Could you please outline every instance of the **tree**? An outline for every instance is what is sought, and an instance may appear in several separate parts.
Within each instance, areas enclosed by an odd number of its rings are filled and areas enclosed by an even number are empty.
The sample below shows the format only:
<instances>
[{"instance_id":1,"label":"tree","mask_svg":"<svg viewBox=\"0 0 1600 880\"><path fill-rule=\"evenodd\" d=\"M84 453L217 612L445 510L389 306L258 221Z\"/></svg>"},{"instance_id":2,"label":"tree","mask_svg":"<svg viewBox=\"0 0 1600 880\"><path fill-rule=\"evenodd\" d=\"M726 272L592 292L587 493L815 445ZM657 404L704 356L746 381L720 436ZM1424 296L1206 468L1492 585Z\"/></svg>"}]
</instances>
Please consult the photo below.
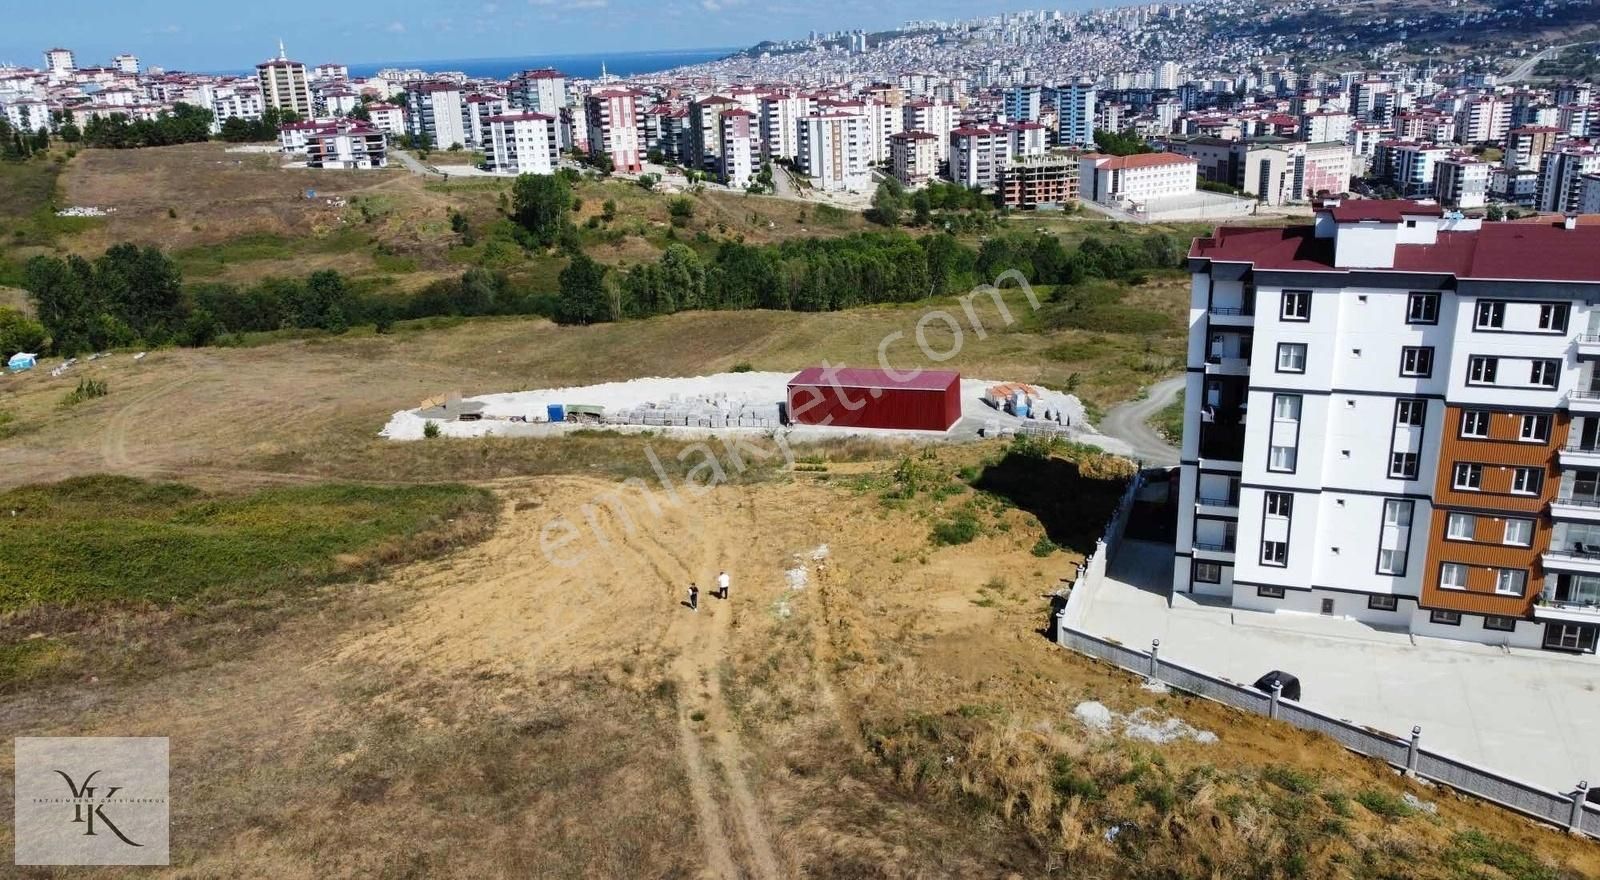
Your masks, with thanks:
<instances>
[{"instance_id":1,"label":"tree","mask_svg":"<svg viewBox=\"0 0 1600 880\"><path fill-rule=\"evenodd\" d=\"M601 217L604 222L609 223L616 219L617 207L615 200L608 199L603 202L602 208Z\"/></svg>"},{"instance_id":2,"label":"tree","mask_svg":"<svg viewBox=\"0 0 1600 880\"><path fill-rule=\"evenodd\" d=\"M7 358L18 352L37 353L43 349L47 338L45 327L39 322L29 318L17 310L0 308L0 358Z\"/></svg>"},{"instance_id":3,"label":"tree","mask_svg":"<svg viewBox=\"0 0 1600 880\"><path fill-rule=\"evenodd\" d=\"M884 226L893 227L898 225L903 208L904 190L895 178L886 178L877 187L872 200L872 219Z\"/></svg>"},{"instance_id":4,"label":"tree","mask_svg":"<svg viewBox=\"0 0 1600 880\"><path fill-rule=\"evenodd\" d=\"M557 175L541 175L523 174L518 177L513 186L513 218L540 247L548 247L557 241L564 226L568 224L568 212L572 199L570 187L564 177Z\"/></svg>"},{"instance_id":5,"label":"tree","mask_svg":"<svg viewBox=\"0 0 1600 880\"><path fill-rule=\"evenodd\" d=\"M59 130L59 134L63 142L70 144L74 144L79 143L82 139L82 132L78 125L70 121L62 124Z\"/></svg>"},{"instance_id":6,"label":"tree","mask_svg":"<svg viewBox=\"0 0 1600 880\"><path fill-rule=\"evenodd\" d=\"M573 256L572 261L559 275L559 293L554 318L557 323L584 325L612 320L610 297L605 287L606 268L584 254L580 253Z\"/></svg>"}]
</instances>

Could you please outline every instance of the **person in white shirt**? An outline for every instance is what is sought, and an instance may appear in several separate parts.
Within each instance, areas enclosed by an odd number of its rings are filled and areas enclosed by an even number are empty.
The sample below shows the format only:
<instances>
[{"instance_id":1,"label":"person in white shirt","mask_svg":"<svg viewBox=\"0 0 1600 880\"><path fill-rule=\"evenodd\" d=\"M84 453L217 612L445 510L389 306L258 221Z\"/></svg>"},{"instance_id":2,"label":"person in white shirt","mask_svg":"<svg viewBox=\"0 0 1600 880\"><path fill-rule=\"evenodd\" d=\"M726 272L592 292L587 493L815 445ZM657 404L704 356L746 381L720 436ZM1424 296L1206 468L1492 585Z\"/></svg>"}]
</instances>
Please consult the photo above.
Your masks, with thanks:
<instances>
[{"instance_id":1,"label":"person in white shirt","mask_svg":"<svg viewBox=\"0 0 1600 880\"><path fill-rule=\"evenodd\" d=\"M717 580L719 599L726 601L729 597L730 579L726 571L719 572Z\"/></svg>"}]
</instances>

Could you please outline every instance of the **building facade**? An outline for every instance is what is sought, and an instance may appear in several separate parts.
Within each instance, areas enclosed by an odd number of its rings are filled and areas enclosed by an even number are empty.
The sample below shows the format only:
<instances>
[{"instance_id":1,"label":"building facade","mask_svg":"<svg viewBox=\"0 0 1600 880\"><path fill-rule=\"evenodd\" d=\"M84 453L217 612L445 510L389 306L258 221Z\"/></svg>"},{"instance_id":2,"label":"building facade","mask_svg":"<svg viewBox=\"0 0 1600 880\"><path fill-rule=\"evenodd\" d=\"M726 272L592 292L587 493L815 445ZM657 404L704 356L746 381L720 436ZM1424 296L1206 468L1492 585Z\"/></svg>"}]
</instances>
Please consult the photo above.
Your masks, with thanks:
<instances>
[{"instance_id":1,"label":"building facade","mask_svg":"<svg viewBox=\"0 0 1600 880\"><path fill-rule=\"evenodd\" d=\"M1445 214L1437 204L1393 201L1334 203L1316 212L1314 225L1268 230L1223 227L1191 248L1191 316L1174 590L1222 598L1238 608L1342 616L1423 635L1593 655L1600 619L1600 344L1592 343L1600 316L1600 265L1589 257L1600 244L1600 229L1569 224L1488 224Z\"/></svg>"},{"instance_id":2,"label":"building facade","mask_svg":"<svg viewBox=\"0 0 1600 880\"><path fill-rule=\"evenodd\" d=\"M637 115L636 93L627 89L605 89L590 94L585 101L588 132L588 152L592 155L606 154L610 159L614 170L623 173L639 173L642 169L642 158L639 140L639 122Z\"/></svg>"},{"instance_id":3,"label":"building facade","mask_svg":"<svg viewBox=\"0 0 1600 880\"><path fill-rule=\"evenodd\" d=\"M802 172L808 175L816 186L826 191L865 191L871 186L867 143L870 133L868 119L863 115L840 112L815 113L800 120L797 139L798 163Z\"/></svg>"},{"instance_id":4,"label":"building facade","mask_svg":"<svg viewBox=\"0 0 1600 880\"><path fill-rule=\"evenodd\" d=\"M314 101L309 85L306 66L302 63L288 59L281 45L278 57L257 65L257 78L264 106L276 108L281 111L290 111L299 115L301 119L310 119L314 113Z\"/></svg>"},{"instance_id":5,"label":"building facade","mask_svg":"<svg viewBox=\"0 0 1600 880\"><path fill-rule=\"evenodd\" d=\"M486 156L490 171L506 174L554 174L559 162L558 126L555 116L529 112L520 112L492 116L487 119L488 140Z\"/></svg>"},{"instance_id":6,"label":"building facade","mask_svg":"<svg viewBox=\"0 0 1600 880\"><path fill-rule=\"evenodd\" d=\"M938 174L941 146L937 137L931 133L918 131L894 133L890 138L892 170L897 180L906 188L917 188L925 185Z\"/></svg>"},{"instance_id":7,"label":"building facade","mask_svg":"<svg viewBox=\"0 0 1600 880\"><path fill-rule=\"evenodd\" d=\"M1072 207L1078 200L1078 164L1076 158L1068 155L1048 154L1014 159L1004 169L1000 191L1004 204L1014 209L1029 210Z\"/></svg>"}]
</instances>

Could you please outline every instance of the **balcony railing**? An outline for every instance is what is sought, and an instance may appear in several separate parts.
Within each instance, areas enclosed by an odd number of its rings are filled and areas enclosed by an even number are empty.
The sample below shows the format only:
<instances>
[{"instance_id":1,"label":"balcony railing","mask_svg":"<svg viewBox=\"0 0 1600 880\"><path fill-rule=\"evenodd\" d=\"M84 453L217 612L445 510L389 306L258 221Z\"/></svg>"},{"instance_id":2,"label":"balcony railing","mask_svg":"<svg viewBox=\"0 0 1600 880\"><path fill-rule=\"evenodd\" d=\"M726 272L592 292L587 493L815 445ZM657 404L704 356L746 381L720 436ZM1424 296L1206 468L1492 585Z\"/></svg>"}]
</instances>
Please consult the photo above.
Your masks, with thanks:
<instances>
[{"instance_id":1,"label":"balcony railing","mask_svg":"<svg viewBox=\"0 0 1600 880\"><path fill-rule=\"evenodd\" d=\"M1570 399L1583 400L1600 400L1600 390L1581 390L1575 389L1568 392L1567 395Z\"/></svg>"},{"instance_id":2,"label":"balcony railing","mask_svg":"<svg viewBox=\"0 0 1600 880\"><path fill-rule=\"evenodd\" d=\"M1239 500L1237 496L1231 497L1202 497L1197 498L1197 503L1204 506L1217 507L1237 507Z\"/></svg>"},{"instance_id":3,"label":"balcony railing","mask_svg":"<svg viewBox=\"0 0 1600 880\"><path fill-rule=\"evenodd\" d=\"M1582 344L1600 344L1600 334L1578 334L1575 338L1575 342Z\"/></svg>"},{"instance_id":4,"label":"balcony railing","mask_svg":"<svg viewBox=\"0 0 1600 880\"><path fill-rule=\"evenodd\" d=\"M1600 442L1592 442L1586 443L1578 441L1568 443L1562 447L1563 451L1577 453L1581 453L1600 454Z\"/></svg>"},{"instance_id":5,"label":"balcony railing","mask_svg":"<svg viewBox=\"0 0 1600 880\"><path fill-rule=\"evenodd\" d=\"M1553 546L1547 551L1549 555L1578 559L1600 559L1600 545L1592 545L1580 543L1575 543L1564 548Z\"/></svg>"},{"instance_id":6,"label":"balcony railing","mask_svg":"<svg viewBox=\"0 0 1600 880\"><path fill-rule=\"evenodd\" d=\"M1229 307L1213 306L1209 308L1209 313L1213 315L1224 316L1248 316L1253 315L1253 310L1243 307Z\"/></svg>"},{"instance_id":7,"label":"balcony railing","mask_svg":"<svg viewBox=\"0 0 1600 880\"><path fill-rule=\"evenodd\" d=\"M1600 603L1592 599L1586 599L1574 601L1560 600L1549 594L1543 594L1536 599L1536 605L1542 607L1570 611L1586 612L1591 614L1600 615Z\"/></svg>"},{"instance_id":8,"label":"balcony railing","mask_svg":"<svg viewBox=\"0 0 1600 880\"><path fill-rule=\"evenodd\" d=\"M1553 499L1552 504L1586 507L1600 507L1600 496L1560 496Z\"/></svg>"},{"instance_id":9,"label":"balcony railing","mask_svg":"<svg viewBox=\"0 0 1600 880\"><path fill-rule=\"evenodd\" d=\"M1231 540L1222 543L1194 542L1193 549L1202 551L1213 552L1234 552L1236 548L1236 542Z\"/></svg>"}]
</instances>

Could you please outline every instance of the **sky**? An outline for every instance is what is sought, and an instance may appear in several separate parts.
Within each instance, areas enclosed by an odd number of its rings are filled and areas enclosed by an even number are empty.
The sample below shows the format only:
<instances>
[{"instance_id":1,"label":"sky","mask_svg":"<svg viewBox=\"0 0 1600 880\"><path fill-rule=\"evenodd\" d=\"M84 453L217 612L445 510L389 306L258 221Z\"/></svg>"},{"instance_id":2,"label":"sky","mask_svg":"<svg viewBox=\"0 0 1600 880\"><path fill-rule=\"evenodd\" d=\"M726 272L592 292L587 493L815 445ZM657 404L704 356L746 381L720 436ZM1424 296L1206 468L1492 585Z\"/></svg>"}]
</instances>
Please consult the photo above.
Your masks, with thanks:
<instances>
[{"instance_id":1,"label":"sky","mask_svg":"<svg viewBox=\"0 0 1600 880\"><path fill-rule=\"evenodd\" d=\"M598 52L749 46L761 40L803 37L811 30L885 29L911 18L956 18L1041 7L1041 1L881 0L866 4L844 0L419 0L386 0L382 3L219 3L215 0L73 0L55 3L6 0L5 24L0 29L0 61L40 67L44 50L56 46L73 49L80 65L107 63L117 53L132 52L148 65L199 71L244 70L275 54L280 37L293 58L311 64L562 55ZM1060 0L1047 8L1075 9L1119 4L1133 0Z\"/></svg>"}]
</instances>

